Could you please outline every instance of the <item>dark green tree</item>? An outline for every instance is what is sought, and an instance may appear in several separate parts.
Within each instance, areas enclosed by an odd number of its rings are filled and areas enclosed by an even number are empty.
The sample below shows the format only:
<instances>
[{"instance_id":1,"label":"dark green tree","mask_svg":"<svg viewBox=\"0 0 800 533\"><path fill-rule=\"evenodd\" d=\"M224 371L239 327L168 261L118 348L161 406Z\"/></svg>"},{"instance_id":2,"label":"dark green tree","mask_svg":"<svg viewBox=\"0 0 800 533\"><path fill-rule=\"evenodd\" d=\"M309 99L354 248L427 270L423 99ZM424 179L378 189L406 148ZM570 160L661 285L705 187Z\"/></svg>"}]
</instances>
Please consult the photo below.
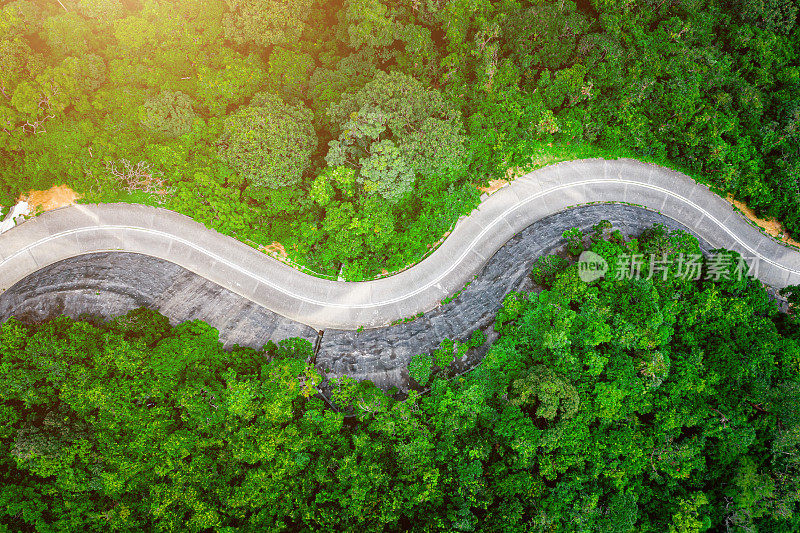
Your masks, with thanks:
<instances>
[{"instance_id":1,"label":"dark green tree","mask_svg":"<svg viewBox=\"0 0 800 533\"><path fill-rule=\"evenodd\" d=\"M317 145L317 139L313 128L311 112L300 103L293 105L284 103L279 97L268 93L259 93L249 105L224 120L224 130L217 143L221 158L250 182L261 187L276 188L297 185L310 163L310 157Z\"/></svg>"}]
</instances>

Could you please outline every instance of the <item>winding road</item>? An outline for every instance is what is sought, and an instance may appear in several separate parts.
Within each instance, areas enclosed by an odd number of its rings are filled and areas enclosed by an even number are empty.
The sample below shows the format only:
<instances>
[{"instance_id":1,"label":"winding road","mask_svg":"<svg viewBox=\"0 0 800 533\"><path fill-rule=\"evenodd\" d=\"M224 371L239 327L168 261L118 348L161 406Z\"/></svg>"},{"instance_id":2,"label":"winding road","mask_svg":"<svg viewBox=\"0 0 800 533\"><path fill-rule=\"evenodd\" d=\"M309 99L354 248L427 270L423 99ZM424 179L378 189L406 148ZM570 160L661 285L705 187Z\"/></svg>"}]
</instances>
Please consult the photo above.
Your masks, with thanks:
<instances>
[{"instance_id":1,"label":"winding road","mask_svg":"<svg viewBox=\"0 0 800 533\"><path fill-rule=\"evenodd\" d=\"M570 207L594 203L620 202L639 205L658 212L692 229L693 233L714 246L735 250L756 264L758 278L775 288L800 283L800 251L784 246L752 225L724 199L680 172L628 159L613 160L587 159L551 165L522 176L484 200L472 214L461 219L443 244L417 265L392 276L368 282L340 282L311 277L240 242L171 211L132 204L77 205L45 213L0 235L0 290L5 290L39 269L65 259L94 252L120 251L139 253L170 261L274 312L317 329L350 329L378 327L437 307L440 301L462 288L511 237L538 220Z\"/></svg>"}]
</instances>

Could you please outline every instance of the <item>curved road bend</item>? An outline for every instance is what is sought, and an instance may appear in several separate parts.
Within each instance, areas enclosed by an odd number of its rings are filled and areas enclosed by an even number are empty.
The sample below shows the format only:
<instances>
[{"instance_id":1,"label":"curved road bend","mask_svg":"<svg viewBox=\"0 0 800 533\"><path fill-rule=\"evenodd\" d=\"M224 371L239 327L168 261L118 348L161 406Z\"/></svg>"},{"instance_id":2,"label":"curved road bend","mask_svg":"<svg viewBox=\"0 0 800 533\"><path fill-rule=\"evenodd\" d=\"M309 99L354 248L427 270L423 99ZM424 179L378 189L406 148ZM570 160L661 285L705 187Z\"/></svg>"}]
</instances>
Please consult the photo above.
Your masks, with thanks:
<instances>
[{"instance_id":1,"label":"curved road bend","mask_svg":"<svg viewBox=\"0 0 800 533\"><path fill-rule=\"evenodd\" d=\"M489 197L470 215L461 219L441 246L417 265L395 275L369 282L337 282L312 277L284 264L236 240L209 229L187 217L171 211L132 204L79 205L48 212L0 235L0 291L41 268L67 258L93 252L118 251L141 253L173 262L270 310L318 329L356 329L361 326L374 328L436 307L440 301L462 287L508 239L535 221L569 207L596 202L623 202L645 206L681 223L715 247L728 248L757 261L759 279L775 288L800 283L800 252L784 246L751 225L728 202L680 172L628 159L615 160L587 159L551 165L522 176Z\"/></svg>"}]
</instances>

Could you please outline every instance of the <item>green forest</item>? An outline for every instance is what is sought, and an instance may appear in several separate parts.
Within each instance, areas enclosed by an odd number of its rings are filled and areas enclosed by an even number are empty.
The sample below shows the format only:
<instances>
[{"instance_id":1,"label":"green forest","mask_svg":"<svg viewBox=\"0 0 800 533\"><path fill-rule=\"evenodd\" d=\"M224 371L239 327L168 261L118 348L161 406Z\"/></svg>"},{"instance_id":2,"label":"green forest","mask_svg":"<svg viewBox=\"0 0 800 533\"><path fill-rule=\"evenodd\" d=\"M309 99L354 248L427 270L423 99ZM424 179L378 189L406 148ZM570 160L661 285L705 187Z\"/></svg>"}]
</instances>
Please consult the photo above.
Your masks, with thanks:
<instances>
[{"instance_id":1,"label":"green forest","mask_svg":"<svg viewBox=\"0 0 800 533\"><path fill-rule=\"evenodd\" d=\"M309 362L314 352L308 340L288 339L261 349L222 350L216 329L195 320L173 328L162 315L141 309L110 321L58 319L33 326L9 319L0 328L0 531L254 531L328 531L645 532L694 533L713 531L786 533L800 530L800 316L780 313L759 282L722 275L718 281L665 277L614 279L620 257L626 253L699 254L695 238L657 226L633 240L599 227L589 247L610 262L610 275L590 284L580 280L576 264L542 258L532 272L543 291L507 295L493 325L499 336L480 365L461 375L450 371L456 346L446 340L434 354L415 357L411 369L417 387L403 397L345 377L332 380L328 397L318 394L323 378ZM486 339L476 333L473 345Z\"/></svg>"},{"instance_id":2,"label":"green forest","mask_svg":"<svg viewBox=\"0 0 800 533\"><path fill-rule=\"evenodd\" d=\"M314 346L299 338L252 348L223 349L217 330L199 320L172 325L156 311L139 309L113 319L63 317L37 324L10 319L0 325L0 533L97 531L500 532L788 533L800 531L800 314L780 312L763 284L750 278L615 277L629 253L673 258L701 254L695 237L659 226L628 239L603 223L586 236L576 229L564 233L568 253L537 259L531 272L534 291L509 293L494 319L495 341L477 329L465 344L443 338L438 350L414 356L408 367L412 388L406 395L343 376L329 380L314 364ZM0 206L7 208L28 192L66 183L86 202L132 202L171 209L258 248L278 246L297 267L319 276L356 282L392 273L420 261L481 198L480 187L557 161L588 157L631 157L677 169L779 222L795 238L800 234L800 0L0 0ZM576 258L585 247L608 261L608 275L588 283L580 278ZM461 373L453 362L478 345L489 350L479 365ZM788 301L800 306L798 286Z\"/></svg>"},{"instance_id":3,"label":"green forest","mask_svg":"<svg viewBox=\"0 0 800 533\"><path fill-rule=\"evenodd\" d=\"M138 202L170 208L253 245L282 244L292 261L322 275L358 280L397 270L420 259L480 199L476 187L513 169L527 170L553 161L588 156L632 156L677 168L745 201L762 215L778 217L790 234L800 235L800 44L797 0L403 0L0 0L0 205L11 205L24 192L66 182L88 202Z\"/></svg>"}]
</instances>

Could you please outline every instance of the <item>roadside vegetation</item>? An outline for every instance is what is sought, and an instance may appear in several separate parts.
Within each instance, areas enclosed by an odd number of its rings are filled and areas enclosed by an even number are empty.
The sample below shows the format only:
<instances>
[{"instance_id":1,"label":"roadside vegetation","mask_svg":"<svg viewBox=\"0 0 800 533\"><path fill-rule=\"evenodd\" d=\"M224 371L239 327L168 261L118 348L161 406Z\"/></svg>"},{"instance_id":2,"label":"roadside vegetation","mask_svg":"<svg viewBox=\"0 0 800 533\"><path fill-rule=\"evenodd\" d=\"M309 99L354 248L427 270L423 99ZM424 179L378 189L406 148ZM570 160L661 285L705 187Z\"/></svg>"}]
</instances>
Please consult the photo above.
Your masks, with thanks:
<instances>
[{"instance_id":1,"label":"roadside vegetation","mask_svg":"<svg viewBox=\"0 0 800 533\"><path fill-rule=\"evenodd\" d=\"M0 531L521 531L670 532L737 531L790 532L800 529L800 332L797 315L781 315L758 282L730 274L730 279L615 279L624 253L698 254L696 239L658 227L631 241L601 225L586 245L609 262L608 276L590 284L579 280L576 266L560 261L539 262L534 274L542 292L508 294L493 326L500 333L484 360L470 372L455 376L448 369L463 346L446 340L435 353L414 358L410 372L420 389L400 398L345 377L332 382L329 401L317 393L323 378L308 362L313 354L309 342L293 338L258 349L223 351L216 330L198 321L171 327L165 317L141 309L110 321L60 319L32 326L9 320L0 329ZM467 345L479 345L486 338L476 333Z\"/></svg>"},{"instance_id":2,"label":"roadside vegetation","mask_svg":"<svg viewBox=\"0 0 800 533\"><path fill-rule=\"evenodd\" d=\"M66 183L88 202L131 201L163 206L186 214L215 229L254 244L284 249L291 260L323 275L357 280L396 270L416 261L479 201L476 187L505 176L509 168L526 170L556 160L591 155L630 155L678 168L745 202L763 216L776 216L792 236L800 233L799 173L800 93L798 6L794 0L672 1L388 0L66 0L54 1L4 0L0 6L0 204L9 206L24 192Z\"/></svg>"}]
</instances>

